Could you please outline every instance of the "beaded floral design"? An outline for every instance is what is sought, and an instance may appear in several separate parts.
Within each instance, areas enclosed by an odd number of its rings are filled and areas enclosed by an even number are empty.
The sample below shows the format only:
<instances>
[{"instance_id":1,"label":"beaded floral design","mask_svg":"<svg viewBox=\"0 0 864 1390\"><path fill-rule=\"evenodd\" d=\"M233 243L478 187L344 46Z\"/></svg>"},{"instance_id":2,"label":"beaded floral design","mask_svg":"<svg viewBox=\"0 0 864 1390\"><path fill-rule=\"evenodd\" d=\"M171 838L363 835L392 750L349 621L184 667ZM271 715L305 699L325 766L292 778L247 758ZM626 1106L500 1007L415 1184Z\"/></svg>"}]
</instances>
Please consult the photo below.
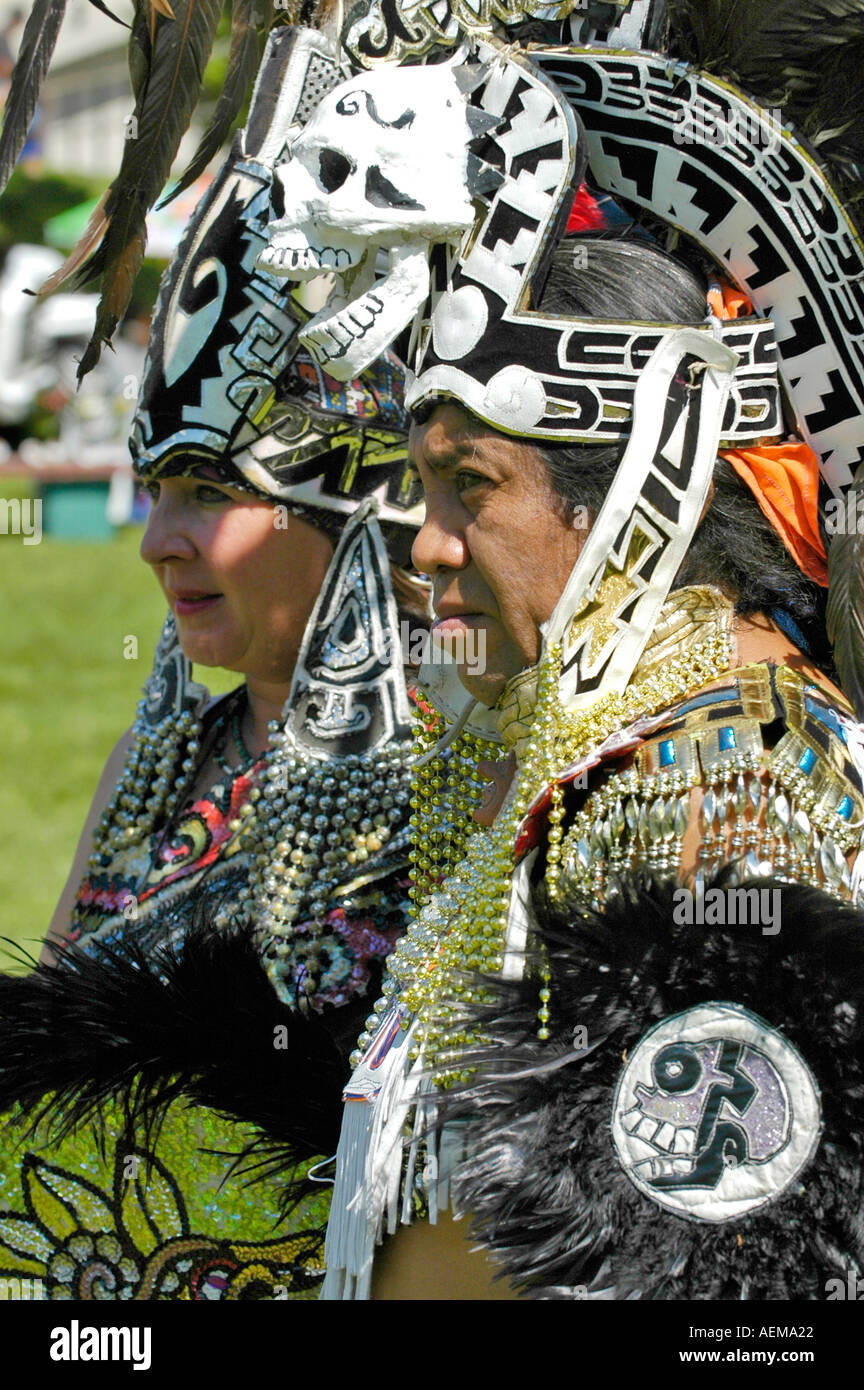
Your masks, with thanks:
<instances>
[{"instance_id":1,"label":"beaded floral design","mask_svg":"<svg viewBox=\"0 0 864 1390\"><path fill-rule=\"evenodd\" d=\"M277 1299L312 1293L323 1274L323 1231L315 1227L267 1240L240 1240L194 1230L177 1175L151 1153L135 1149L119 1152L114 1155L113 1180L103 1186L33 1152L26 1156L20 1170L22 1212L0 1211L0 1278L39 1280L46 1298L57 1300L162 1300ZM194 1178L191 1170L184 1175L187 1189Z\"/></svg>"}]
</instances>

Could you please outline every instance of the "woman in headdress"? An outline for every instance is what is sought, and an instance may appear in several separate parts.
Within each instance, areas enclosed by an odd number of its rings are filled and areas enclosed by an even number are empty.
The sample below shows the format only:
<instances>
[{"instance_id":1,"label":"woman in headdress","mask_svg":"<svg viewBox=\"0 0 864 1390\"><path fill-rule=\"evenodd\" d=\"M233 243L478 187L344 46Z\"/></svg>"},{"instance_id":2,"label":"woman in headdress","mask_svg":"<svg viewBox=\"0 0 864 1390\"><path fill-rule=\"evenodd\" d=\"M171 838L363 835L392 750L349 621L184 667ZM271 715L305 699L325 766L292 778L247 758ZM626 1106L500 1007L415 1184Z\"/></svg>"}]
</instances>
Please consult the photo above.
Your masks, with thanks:
<instances>
[{"instance_id":1,"label":"woman in headdress","mask_svg":"<svg viewBox=\"0 0 864 1390\"><path fill-rule=\"evenodd\" d=\"M296 347L297 310L279 282L255 264L270 181L250 142L238 145L195 214L162 286L132 438L134 470L153 500L141 550L171 606L136 718L108 760L38 968L29 976L0 978L1 1102L5 1117L0 1169L0 1278L36 1281L46 1298L271 1299L311 1293L320 1280L327 1187L306 1170L335 1151L347 1057L406 917L411 714L402 661L414 630L425 629L426 593L404 564L417 518L415 487L406 476L402 364L389 353L359 379L337 383ZM218 700L191 679L192 662L238 671L243 683Z\"/></svg>"}]
</instances>

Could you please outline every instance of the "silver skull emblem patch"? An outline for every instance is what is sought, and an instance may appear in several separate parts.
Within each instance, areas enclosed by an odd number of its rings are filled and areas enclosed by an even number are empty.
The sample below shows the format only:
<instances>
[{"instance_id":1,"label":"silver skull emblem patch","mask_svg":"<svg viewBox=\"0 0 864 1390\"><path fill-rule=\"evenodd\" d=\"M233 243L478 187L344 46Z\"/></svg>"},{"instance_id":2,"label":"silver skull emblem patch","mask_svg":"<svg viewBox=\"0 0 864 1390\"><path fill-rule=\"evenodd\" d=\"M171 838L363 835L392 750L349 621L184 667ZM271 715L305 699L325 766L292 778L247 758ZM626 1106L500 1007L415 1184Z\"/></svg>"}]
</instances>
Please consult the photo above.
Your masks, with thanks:
<instances>
[{"instance_id":1,"label":"silver skull emblem patch","mask_svg":"<svg viewBox=\"0 0 864 1390\"><path fill-rule=\"evenodd\" d=\"M818 1144L821 1127L819 1094L811 1073L795 1048L776 1029L737 1005L710 1003L666 1019L646 1034L634 1048L618 1081L613 1107L612 1134L618 1157L631 1180L644 1195L679 1215L707 1222L721 1222L737 1217L780 1196L809 1162Z\"/></svg>"}]
</instances>

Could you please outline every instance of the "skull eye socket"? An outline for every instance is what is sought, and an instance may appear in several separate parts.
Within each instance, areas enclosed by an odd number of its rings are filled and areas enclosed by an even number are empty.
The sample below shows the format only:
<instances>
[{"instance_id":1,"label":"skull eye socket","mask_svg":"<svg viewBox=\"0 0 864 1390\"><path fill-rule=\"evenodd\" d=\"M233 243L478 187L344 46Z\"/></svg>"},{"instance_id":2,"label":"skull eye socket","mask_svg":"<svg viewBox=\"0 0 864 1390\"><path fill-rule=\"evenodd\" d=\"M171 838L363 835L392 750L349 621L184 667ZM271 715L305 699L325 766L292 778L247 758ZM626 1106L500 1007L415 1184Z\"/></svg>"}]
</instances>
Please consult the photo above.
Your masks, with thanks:
<instances>
[{"instance_id":1,"label":"skull eye socket","mask_svg":"<svg viewBox=\"0 0 864 1390\"><path fill-rule=\"evenodd\" d=\"M331 149L326 149L321 151L319 158L319 178L325 190L329 193L337 191L344 183L353 170L354 167L349 159L338 151Z\"/></svg>"},{"instance_id":2,"label":"skull eye socket","mask_svg":"<svg viewBox=\"0 0 864 1390\"><path fill-rule=\"evenodd\" d=\"M371 165L367 172L365 193L368 202L377 207L410 210L425 210L423 205L398 189L384 176L377 165Z\"/></svg>"},{"instance_id":3,"label":"skull eye socket","mask_svg":"<svg viewBox=\"0 0 864 1390\"><path fill-rule=\"evenodd\" d=\"M672 1043L660 1050L654 1060L652 1068L655 1082L664 1092L675 1094L692 1090L700 1081L702 1074L702 1065L697 1055L687 1045Z\"/></svg>"},{"instance_id":4,"label":"skull eye socket","mask_svg":"<svg viewBox=\"0 0 864 1390\"><path fill-rule=\"evenodd\" d=\"M285 200L284 191L280 179L274 178L271 187L271 208L274 214L277 219L283 219L285 215Z\"/></svg>"}]
</instances>

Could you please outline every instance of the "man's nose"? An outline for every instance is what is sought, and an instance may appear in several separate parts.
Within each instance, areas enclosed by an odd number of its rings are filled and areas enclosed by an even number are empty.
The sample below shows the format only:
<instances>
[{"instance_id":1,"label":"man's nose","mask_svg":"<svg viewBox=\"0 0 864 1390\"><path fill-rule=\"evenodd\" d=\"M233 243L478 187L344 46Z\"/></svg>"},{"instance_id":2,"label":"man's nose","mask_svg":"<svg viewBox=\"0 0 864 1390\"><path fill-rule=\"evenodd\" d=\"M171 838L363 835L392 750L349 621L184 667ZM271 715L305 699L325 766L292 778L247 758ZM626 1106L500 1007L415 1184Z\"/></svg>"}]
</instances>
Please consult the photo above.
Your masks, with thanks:
<instances>
[{"instance_id":1,"label":"man's nose","mask_svg":"<svg viewBox=\"0 0 864 1390\"><path fill-rule=\"evenodd\" d=\"M432 497L427 496L425 521L418 532L412 547L412 559L415 569L432 577L441 568L463 569L470 561L470 553L463 533L452 515L452 509Z\"/></svg>"},{"instance_id":2,"label":"man's nose","mask_svg":"<svg viewBox=\"0 0 864 1390\"><path fill-rule=\"evenodd\" d=\"M184 523L185 509L172 498L163 496L152 504L139 551L142 560L151 565L158 565L172 558L194 558L197 552L188 528Z\"/></svg>"}]
</instances>

